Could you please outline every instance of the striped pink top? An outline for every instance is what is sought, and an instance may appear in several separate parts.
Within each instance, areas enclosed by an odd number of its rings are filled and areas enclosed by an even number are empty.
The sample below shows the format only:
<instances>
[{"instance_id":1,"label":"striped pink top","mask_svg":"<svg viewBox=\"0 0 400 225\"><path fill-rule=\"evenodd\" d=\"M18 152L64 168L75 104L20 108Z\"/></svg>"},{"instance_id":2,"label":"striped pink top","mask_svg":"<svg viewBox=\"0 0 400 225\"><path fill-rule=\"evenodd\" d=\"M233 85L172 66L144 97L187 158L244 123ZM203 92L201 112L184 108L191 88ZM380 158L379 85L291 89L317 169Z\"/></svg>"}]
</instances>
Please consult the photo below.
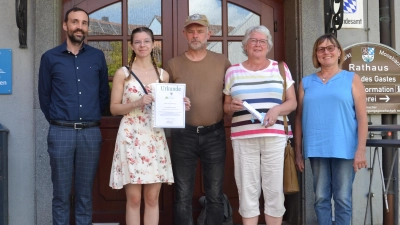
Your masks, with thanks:
<instances>
[{"instance_id":1,"label":"striped pink top","mask_svg":"<svg viewBox=\"0 0 400 225\"><path fill-rule=\"evenodd\" d=\"M236 64L227 69L225 76L225 87L223 91L225 95L231 95L232 98L236 98L245 101L261 113L267 113L269 109L282 103L283 83L283 79L279 72L278 63L270 59L271 63L267 68L259 71L251 71L244 68L242 64ZM273 126L269 127L262 126L260 121L255 118L246 109L233 113L231 132L231 139L238 139L259 137L268 136L285 136L284 127L283 116L279 116L276 122ZM287 88L294 84L291 74L286 64L285 64ZM292 131L289 123L289 136L292 137Z\"/></svg>"}]
</instances>

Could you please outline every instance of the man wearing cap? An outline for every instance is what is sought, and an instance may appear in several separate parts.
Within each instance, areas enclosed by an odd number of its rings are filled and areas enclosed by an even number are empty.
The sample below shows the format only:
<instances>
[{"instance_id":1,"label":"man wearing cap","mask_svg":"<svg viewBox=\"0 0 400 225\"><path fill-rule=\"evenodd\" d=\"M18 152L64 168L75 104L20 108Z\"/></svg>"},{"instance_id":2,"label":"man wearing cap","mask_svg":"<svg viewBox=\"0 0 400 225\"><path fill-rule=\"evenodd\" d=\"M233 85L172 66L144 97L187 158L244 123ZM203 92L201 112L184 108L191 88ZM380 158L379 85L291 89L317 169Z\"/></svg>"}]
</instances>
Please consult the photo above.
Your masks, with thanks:
<instances>
[{"instance_id":1,"label":"man wearing cap","mask_svg":"<svg viewBox=\"0 0 400 225\"><path fill-rule=\"evenodd\" d=\"M225 144L225 134L223 118L223 97L224 75L231 62L223 55L207 50L207 41L211 34L207 17L200 14L193 14L186 19L183 33L188 43L188 50L182 54L168 61L166 68L172 83L186 83L186 96L191 99L191 110L186 112L186 126L182 129L172 129L172 146L171 157L175 182L174 225L193 225L192 212L192 200L195 181L197 162L200 158L203 178L202 177L206 198L206 225L223 225L223 195L222 191L226 151Z\"/></svg>"}]
</instances>

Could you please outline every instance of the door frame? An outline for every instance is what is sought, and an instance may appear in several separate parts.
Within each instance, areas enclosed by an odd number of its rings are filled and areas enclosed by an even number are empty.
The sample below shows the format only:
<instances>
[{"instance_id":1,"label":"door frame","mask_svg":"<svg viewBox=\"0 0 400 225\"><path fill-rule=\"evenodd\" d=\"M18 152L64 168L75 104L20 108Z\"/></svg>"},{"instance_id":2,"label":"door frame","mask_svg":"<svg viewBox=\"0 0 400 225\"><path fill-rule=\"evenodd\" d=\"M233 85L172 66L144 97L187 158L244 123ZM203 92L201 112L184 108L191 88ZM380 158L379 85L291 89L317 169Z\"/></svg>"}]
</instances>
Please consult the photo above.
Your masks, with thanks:
<instances>
[{"instance_id":1,"label":"door frame","mask_svg":"<svg viewBox=\"0 0 400 225\"><path fill-rule=\"evenodd\" d=\"M183 36L183 26L189 11L189 5L188 0L161 0L162 18L162 35L155 35L156 40L162 39L163 43L162 48L162 60L163 66L171 58L178 55L187 49L187 43ZM260 15L260 23L269 29L273 38L274 47L267 57L278 61L285 60L285 36L284 13L284 0L221 0L223 6L228 3L232 3L245 8L259 15ZM99 9L118 2L122 2L122 8L127 8L127 0L63 0L62 15L62 21L67 10L75 6L85 9L90 13ZM126 39L130 37L128 33L128 12L123 10L121 13L122 19L122 34L112 37L90 36L88 40L94 39L97 41L107 41L120 40L122 35ZM210 41L222 41L222 51L228 58L228 43L232 41L241 41L243 36L211 36ZM228 16L227 7L222 7L222 31L225 35L228 31ZM115 118L110 118L104 117L103 121L102 129L117 128ZM122 44L123 63L128 62L128 44L124 40ZM172 186L167 187L172 194L171 196L160 196L160 202L173 197ZM268 20L264 15L273 13L273 21ZM230 140L228 135L230 130L229 123L226 128L227 132L227 145ZM302 214L299 210L302 204L298 204L297 213L301 218ZM271 6L274 10L269 10L264 4ZM108 124L107 120L114 121L112 125ZM65 31L61 32L62 37L65 37ZM172 207L166 211L171 212ZM198 214L199 212L194 213L194 215ZM174 16L167 16L172 14Z\"/></svg>"}]
</instances>

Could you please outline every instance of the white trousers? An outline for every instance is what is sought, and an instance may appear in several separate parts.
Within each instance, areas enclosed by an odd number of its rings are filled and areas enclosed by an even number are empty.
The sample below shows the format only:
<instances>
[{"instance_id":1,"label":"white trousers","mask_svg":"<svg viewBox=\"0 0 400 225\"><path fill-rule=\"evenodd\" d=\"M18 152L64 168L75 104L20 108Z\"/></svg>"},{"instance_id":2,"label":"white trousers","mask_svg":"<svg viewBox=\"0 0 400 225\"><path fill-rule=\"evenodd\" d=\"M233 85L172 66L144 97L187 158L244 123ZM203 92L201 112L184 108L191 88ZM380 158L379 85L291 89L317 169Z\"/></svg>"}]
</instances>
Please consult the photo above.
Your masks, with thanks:
<instances>
[{"instance_id":1,"label":"white trousers","mask_svg":"<svg viewBox=\"0 0 400 225\"><path fill-rule=\"evenodd\" d=\"M232 144L234 152L235 178L239 196L239 212L242 217L247 218L251 218L260 215L259 204L259 200L262 187L264 198L264 213L273 217L282 217L285 211L284 202L283 181L284 150L286 143L286 137L276 136L271 137L265 137L242 139L236 139L232 140Z\"/></svg>"}]
</instances>

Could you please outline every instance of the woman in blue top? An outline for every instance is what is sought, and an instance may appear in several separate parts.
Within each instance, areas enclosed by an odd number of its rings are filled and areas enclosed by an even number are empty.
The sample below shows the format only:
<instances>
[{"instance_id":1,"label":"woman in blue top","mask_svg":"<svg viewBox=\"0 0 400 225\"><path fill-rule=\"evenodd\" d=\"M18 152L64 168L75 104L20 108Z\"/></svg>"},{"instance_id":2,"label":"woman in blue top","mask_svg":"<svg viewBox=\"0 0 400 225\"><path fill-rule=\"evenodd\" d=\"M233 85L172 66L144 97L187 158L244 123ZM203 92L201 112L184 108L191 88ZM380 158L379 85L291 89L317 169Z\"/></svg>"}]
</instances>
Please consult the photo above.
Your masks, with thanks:
<instances>
[{"instance_id":1,"label":"woman in blue top","mask_svg":"<svg viewBox=\"0 0 400 225\"><path fill-rule=\"evenodd\" d=\"M314 44L312 60L315 68L321 68L318 72L303 78L299 86L298 95L298 105L295 123L295 134L296 164L298 171L304 172L304 160L301 149L303 145L305 158L309 158L313 175L315 198L314 206L319 225L332 225L332 211L331 200L333 196L334 204L336 225L350 225L352 213L352 185L356 170L367 167L366 158L366 142L368 130L366 108L366 92L358 74L341 69L341 65L344 60L342 47L333 34L327 34L318 38Z\"/></svg>"}]
</instances>

